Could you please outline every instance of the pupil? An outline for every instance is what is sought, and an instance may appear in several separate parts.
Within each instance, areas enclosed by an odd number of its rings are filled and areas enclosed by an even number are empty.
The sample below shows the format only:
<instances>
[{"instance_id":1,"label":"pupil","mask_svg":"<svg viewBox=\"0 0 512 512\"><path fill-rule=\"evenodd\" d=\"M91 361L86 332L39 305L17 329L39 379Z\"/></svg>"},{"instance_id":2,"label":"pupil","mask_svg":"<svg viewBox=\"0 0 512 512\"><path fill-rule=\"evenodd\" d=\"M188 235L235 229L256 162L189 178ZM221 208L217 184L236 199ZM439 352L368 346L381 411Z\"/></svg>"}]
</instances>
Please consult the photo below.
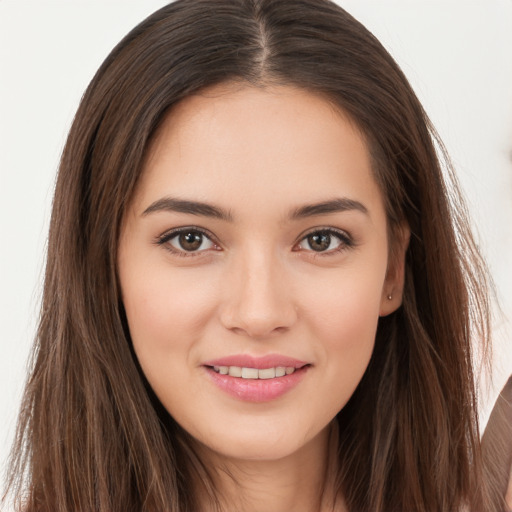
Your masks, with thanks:
<instances>
[{"instance_id":1,"label":"pupil","mask_svg":"<svg viewBox=\"0 0 512 512\"><path fill-rule=\"evenodd\" d=\"M201 245L202 241L202 234L195 232L188 232L179 236L179 242L182 248L189 251L194 251L198 249Z\"/></svg>"},{"instance_id":2,"label":"pupil","mask_svg":"<svg viewBox=\"0 0 512 512\"><path fill-rule=\"evenodd\" d=\"M312 250L320 252L320 251L324 251L328 248L330 244L331 238L329 234L322 233L319 233L308 236L308 242Z\"/></svg>"}]
</instances>

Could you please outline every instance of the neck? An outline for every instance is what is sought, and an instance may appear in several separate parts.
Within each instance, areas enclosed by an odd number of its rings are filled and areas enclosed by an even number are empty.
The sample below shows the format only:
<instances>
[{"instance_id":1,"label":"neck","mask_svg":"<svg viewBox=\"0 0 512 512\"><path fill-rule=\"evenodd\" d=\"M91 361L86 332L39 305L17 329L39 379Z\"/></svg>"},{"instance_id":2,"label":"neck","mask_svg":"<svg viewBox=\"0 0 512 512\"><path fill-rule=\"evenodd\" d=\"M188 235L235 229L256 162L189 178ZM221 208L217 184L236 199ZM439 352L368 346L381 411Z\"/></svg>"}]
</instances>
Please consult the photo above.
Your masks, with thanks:
<instances>
[{"instance_id":1,"label":"neck","mask_svg":"<svg viewBox=\"0 0 512 512\"><path fill-rule=\"evenodd\" d=\"M326 427L323 431L296 452L283 458L272 460L256 460L230 459L212 453L200 453L202 460L207 462L207 466L214 469L211 473L213 477L213 484L222 511L236 510L242 512L282 512L292 510L296 512L327 512L344 510L343 506L334 499L334 486L333 477L336 467L336 434L331 427ZM214 512L210 500L203 494L201 510Z\"/></svg>"}]
</instances>

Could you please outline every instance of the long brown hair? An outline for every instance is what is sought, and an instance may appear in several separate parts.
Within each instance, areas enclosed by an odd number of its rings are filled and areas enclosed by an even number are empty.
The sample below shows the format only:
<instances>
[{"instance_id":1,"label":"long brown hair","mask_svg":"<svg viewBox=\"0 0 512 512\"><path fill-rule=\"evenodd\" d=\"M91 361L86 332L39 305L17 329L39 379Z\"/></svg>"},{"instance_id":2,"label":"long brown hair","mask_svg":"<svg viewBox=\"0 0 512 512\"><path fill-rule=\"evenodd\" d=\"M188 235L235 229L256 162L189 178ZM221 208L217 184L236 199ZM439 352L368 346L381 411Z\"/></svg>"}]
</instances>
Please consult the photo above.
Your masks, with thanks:
<instances>
[{"instance_id":1,"label":"long brown hair","mask_svg":"<svg viewBox=\"0 0 512 512\"><path fill-rule=\"evenodd\" d=\"M338 415L340 473L336 481L350 511L456 511L467 505L475 510L492 510L482 478L472 342L476 339L486 351L489 318L485 275L456 186L445 186L453 177L441 143L402 71L373 35L341 8L326 0L179 0L158 11L132 30L108 56L86 91L75 118L61 160L52 213L41 319L19 422L9 484L26 512L113 511L197 511L190 483L202 464L195 458L186 435L161 406L145 380L132 351L116 274L117 245L122 218L137 185L150 140L169 109L182 99L214 84L237 81L254 85L289 84L326 96L351 117L365 136L372 155L375 176L384 195L392 242L406 221L412 234L407 255L403 308L380 320L374 353L364 377L348 404Z\"/></svg>"}]
</instances>

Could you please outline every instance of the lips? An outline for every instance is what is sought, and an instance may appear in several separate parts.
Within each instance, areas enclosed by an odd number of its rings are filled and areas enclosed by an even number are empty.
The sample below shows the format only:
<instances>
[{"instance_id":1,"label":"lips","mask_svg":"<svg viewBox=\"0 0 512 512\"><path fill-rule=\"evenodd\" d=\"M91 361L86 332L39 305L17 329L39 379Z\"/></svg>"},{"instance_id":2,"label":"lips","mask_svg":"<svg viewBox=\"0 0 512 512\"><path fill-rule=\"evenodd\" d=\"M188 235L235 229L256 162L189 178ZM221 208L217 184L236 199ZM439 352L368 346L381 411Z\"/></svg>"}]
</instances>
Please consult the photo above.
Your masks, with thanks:
<instances>
[{"instance_id":1,"label":"lips","mask_svg":"<svg viewBox=\"0 0 512 512\"><path fill-rule=\"evenodd\" d=\"M240 400L251 402L265 402L276 399L294 388L302 379L311 365L304 361L276 354L272 354L262 357L254 357L244 354L230 356L205 362L204 366L212 382L223 391Z\"/></svg>"}]
</instances>

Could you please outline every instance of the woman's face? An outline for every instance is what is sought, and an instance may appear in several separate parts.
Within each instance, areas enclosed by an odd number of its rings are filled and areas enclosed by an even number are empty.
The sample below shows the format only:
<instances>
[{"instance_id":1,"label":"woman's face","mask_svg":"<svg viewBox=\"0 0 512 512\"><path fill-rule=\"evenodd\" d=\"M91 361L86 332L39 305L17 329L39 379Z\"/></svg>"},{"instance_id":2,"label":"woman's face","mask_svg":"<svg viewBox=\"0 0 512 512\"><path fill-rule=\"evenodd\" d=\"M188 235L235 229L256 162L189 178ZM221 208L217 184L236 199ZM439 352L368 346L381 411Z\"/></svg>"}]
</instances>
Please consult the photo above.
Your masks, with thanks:
<instances>
[{"instance_id":1,"label":"woman's face","mask_svg":"<svg viewBox=\"0 0 512 512\"><path fill-rule=\"evenodd\" d=\"M386 218L381 194L373 177L367 146L355 126L323 98L291 87L262 88L222 86L182 101L165 120L151 148L137 192L125 218L119 249L119 272L123 300L135 352L149 383L164 406L182 427L213 452L224 456L247 459L276 459L293 453L325 432L328 424L349 399L365 371L373 349L378 318L395 310L401 302L401 263L389 267Z\"/></svg>"}]
</instances>

